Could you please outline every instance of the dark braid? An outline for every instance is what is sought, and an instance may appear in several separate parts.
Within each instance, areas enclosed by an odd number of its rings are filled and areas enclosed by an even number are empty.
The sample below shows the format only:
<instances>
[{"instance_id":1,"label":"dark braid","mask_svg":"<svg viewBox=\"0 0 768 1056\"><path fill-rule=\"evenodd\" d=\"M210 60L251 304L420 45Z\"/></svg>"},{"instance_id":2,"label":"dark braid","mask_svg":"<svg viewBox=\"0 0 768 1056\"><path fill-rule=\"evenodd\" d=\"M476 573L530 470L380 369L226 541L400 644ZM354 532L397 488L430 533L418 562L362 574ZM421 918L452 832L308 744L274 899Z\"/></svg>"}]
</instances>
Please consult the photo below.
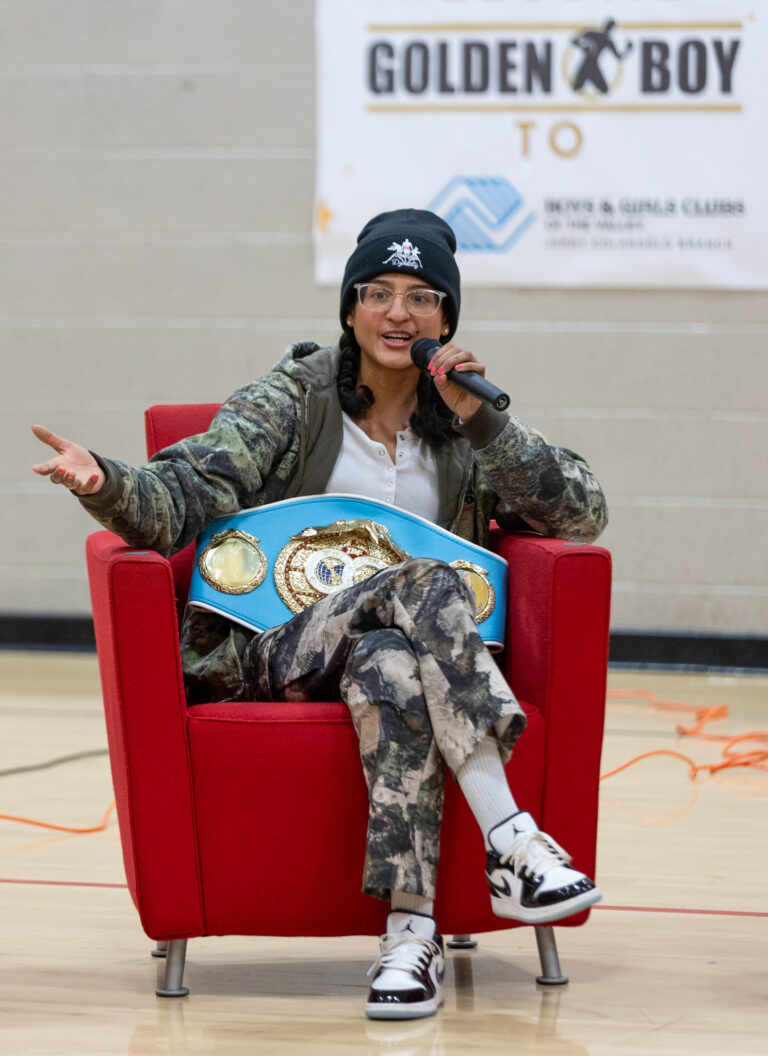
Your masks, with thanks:
<instances>
[{"instance_id":1,"label":"dark braid","mask_svg":"<svg viewBox=\"0 0 768 1056\"><path fill-rule=\"evenodd\" d=\"M437 448L456 434L452 427L453 413L439 395L430 377L421 371L417 388L417 410L411 417L410 424L416 434L432 447Z\"/></svg>"},{"instance_id":2,"label":"dark braid","mask_svg":"<svg viewBox=\"0 0 768 1056\"><path fill-rule=\"evenodd\" d=\"M339 369L337 377L337 388L342 408L353 419L363 418L374 402L374 395L366 385L358 385L358 377L360 365L360 349L353 335L345 331L339 339L339 345L341 352Z\"/></svg>"},{"instance_id":3,"label":"dark braid","mask_svg":"<svg viewBox=\"0 0 768 1056\"><path fill-rule=\"evenodd\" d=\"M456 435L451 425L453 414L438 394L430 378L421 373L417 386L417 411L411 416L410 424L415 433L431 447L437 448L452 436ZM374 395L366 385L357 385L360 366L360 348L352 334L346 330L338 340L341 353L339 370L337 378L337 388L342 409L355 420L364 417L374 401Z\"/></svg>"}]
</instances>

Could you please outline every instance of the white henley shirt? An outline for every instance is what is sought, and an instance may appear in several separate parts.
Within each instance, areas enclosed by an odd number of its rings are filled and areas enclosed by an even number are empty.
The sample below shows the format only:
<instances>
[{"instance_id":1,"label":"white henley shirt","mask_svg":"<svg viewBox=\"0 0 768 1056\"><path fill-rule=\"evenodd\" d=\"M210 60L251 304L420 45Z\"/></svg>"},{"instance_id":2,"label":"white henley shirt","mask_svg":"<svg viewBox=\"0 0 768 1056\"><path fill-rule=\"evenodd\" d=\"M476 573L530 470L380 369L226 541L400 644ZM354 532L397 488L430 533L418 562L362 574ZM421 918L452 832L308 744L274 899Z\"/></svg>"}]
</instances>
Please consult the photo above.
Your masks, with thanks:
<instances>
[{"instance_id":1,"label":"white henley shirt","mask_svg":"<svg viewBox=\"0 0 768 1056\"><path fill-rule=\"evenodd\" d=\"M393 463L385 446L371 439L347 414L343 413L343 438L340 452L325 491L335 493L361 495L399 507L433 522L437 520L439 505L435 452L408 427L397 433L395 459Z\"/></svg>"}]
</instances>

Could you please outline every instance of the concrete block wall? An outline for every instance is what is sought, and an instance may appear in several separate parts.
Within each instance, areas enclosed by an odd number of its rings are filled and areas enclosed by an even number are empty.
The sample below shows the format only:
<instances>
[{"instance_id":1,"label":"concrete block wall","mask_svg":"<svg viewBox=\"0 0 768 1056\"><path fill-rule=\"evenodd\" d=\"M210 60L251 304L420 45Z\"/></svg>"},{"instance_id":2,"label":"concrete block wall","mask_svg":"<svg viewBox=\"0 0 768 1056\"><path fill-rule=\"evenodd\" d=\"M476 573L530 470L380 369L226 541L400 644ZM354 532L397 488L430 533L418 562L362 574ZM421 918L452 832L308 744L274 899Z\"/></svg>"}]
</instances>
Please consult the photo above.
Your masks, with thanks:
<instances>
[{"instance_id":1,"label":"concrete block wall","mask_svg":"<svg viewBox=\"0 0 768 1056\"><path fill-rule=\"evenodd\" d=\"M313 4L222 0L8 0L0 6L0 326L2 465L0 469L0 615L86 615L89 609L82 544L94 525L69 495L32 476L29 467L44 454L27 428L34 420L107 455L143 461L143 409L152 402L215 401L267 369L292 339L331 341L338 335L336 290L315 286L311 245L315 148ZM586 291L466 289L459 337L488 363L488 375L510 391L515 413L557 442L584 453L605 485L613 519L602 541L615 553L614 625L616 629L761 635L768 624L768 562L765 479L768 305L764 294L675 291Z\"/></svg>"}]
</instances>

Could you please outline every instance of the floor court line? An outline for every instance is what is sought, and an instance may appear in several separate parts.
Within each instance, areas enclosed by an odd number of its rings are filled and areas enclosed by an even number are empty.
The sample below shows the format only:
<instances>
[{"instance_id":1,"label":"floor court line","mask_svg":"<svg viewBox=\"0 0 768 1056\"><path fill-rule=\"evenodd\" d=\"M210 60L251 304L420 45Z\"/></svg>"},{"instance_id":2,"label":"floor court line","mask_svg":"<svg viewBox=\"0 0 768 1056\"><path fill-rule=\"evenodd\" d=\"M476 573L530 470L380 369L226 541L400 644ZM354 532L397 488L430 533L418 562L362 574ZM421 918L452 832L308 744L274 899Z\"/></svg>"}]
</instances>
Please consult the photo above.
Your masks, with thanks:
<instances>
[{"instance_id":1,"label":"floor court line","mask_svg":"<svg viewBox=\"0 0 768 1056\"><path fill-rule=\"evenodd\" d=\"M750 911L720 910L687 908L640 906L618 906L598 904L590 908L597 910L605 910L631 912L659 913L689 915L711 915L731 917L751 917L764 918L768 917L768 912Z\"/></svg>"},{"instance_id":2,"label":"floor court line","mask_svg":"<svg viewBox=\"0 0 768 1056\"><path fill-rule=\"evenodd\" d=\"M590 908L597 910L607 911L659 913L686 915L705 915L737 917L768 918L768 912L719 910L687 908L642 906L618 906L599 904ZM20 878L0 878L0 883L24 885L57 886L65 886L95 888L127 889L127 884L79 881L48 880Z\"/></svg>"},{"instance_id":3,"label":"floor court line","mask_svg":"<svg viewBox=\"0 0 768 1056\"><path fill-rule=\"evenodd\" d=\"M14 878L0 878L0 883L24 885L57 886L65 886L95 888L108 888L127 889L128 884L122 883L90 882L80 881L49 880L37 879Z\"/></svg>"}]
</instances>

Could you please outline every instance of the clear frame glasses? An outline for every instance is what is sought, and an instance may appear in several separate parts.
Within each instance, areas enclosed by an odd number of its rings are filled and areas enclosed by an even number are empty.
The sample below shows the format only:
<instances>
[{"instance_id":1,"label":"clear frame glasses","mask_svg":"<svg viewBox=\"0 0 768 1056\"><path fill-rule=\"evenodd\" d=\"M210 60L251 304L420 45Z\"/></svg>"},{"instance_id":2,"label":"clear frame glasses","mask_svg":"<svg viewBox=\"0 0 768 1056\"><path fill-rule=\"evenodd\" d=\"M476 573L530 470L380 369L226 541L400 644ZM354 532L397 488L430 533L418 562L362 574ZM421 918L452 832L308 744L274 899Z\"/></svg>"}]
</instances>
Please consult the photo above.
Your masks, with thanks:
<instances>
[{"instance_id":1,"label":"clear frame glasses","mask_svg":"<svg viewBox=\"0 0 768 1056\"><path fill-rule=\"evenodd\" d=\"M424 287L417 287L408 290L403 296L404 303L408 311L412 314L420 316L430 316L437 312L447 293ZM356 283L353 288L356 290L359 304L368 311L380 312L388 310L392 305L397 295L391 288L377 283Z\"/></svg>"}]
</instances>

